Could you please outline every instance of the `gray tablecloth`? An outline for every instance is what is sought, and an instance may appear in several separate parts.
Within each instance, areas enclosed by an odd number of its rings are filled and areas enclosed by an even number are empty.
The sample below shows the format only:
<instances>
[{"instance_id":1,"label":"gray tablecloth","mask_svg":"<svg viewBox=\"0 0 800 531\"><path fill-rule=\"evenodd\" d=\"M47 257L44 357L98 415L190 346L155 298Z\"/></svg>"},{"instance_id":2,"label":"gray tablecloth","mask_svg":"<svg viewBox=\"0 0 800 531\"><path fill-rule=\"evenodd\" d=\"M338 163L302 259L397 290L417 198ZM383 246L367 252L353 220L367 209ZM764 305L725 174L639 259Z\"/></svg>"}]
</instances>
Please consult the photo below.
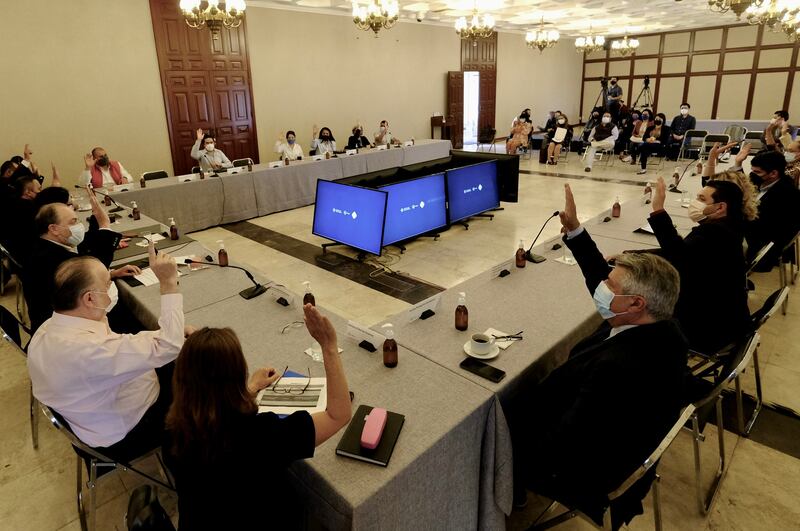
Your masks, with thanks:
<instances>
[{"instance_id":1,"label":"gray tablecloth","mask_svg":"<svg viewBox=\"0 0 800 531\"><path fill-rule=\"evenodd\" d=\"M301 161L285 166L254 171L253 178L254 190L258 205L258 215L262 216L281 211L308 205L315 201L316 183L318 179L331 180L342 178L342 164L338 158L318 161Z\"/></svg>"}]
</instances>

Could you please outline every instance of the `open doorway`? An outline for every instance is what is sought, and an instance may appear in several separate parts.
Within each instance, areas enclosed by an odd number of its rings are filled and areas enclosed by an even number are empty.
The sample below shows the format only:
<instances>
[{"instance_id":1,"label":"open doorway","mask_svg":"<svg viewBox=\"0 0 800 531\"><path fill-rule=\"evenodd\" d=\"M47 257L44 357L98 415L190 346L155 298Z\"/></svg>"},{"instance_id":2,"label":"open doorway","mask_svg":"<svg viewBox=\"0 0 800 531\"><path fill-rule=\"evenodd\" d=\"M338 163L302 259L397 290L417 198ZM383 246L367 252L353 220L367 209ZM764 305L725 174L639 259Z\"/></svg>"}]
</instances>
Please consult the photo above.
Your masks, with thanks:
<instances>
[{"instance_id":1,"label":"open doorway","mask_svg":"<svg viewBox=\"0 0 800 531\"><path fill-rule=\"evenodd\" d=\"M480 73L476 71L468 71L463 73L464 77L463 92L463 141L464 145L477 145L480 93Z\"/></svg>"}]
</instances>

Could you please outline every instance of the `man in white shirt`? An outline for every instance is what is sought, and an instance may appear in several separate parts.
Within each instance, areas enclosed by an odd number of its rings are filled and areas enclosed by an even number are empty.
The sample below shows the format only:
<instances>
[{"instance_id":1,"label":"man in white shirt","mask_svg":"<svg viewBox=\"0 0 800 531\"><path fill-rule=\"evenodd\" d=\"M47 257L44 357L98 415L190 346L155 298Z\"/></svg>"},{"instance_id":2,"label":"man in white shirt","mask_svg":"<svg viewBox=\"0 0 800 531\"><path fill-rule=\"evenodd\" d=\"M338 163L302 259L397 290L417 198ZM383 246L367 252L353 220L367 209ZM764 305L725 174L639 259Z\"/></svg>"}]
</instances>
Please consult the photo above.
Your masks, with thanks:
<instances>
[{"instance_id":1,"label":"man in white shirt","mask_svg":"<svg viewBox=\"0 0 800 531\"><path fill-rule=\"evenodd\" d=\"M101 147L96 147L88 154L84 155L85 169L79 178L79 183L82 185L92 184L92 188L105 188L120 184L130 183L134 180L119 161L111 160L110 159L105 149Z\"/></svg>"},{"instance_id":2,"label":"man in white shirt","mask_svg":"<svg viewBox=\"0 0 800 531\"><path fill-rule=\"evenodd\" d=\"M393 137L392 133L389 131L388 122L389 121L383 120L380 123L379 130L374 133L374 142L375 146L387 145L392 144L400 144L400 139Z\"/></svg>"},{"instance_id":3,"label":"man in white shirt","mask_svg":"<svg viewBox=\"0 0 800 531\"><path fill-rule=\"evenodd\" d=\"M229 168L233 166L231 162L227 157L222 150L216 149L215 138L210 134L204 134L202 129L197 129L196 134L197 140L193 146L191 152L191 157L198 161L200 167L205 171L211 171L223 168Z\"/></svg>"},{"instance_id":4,"label":"man in white shirt","mask_svg":"<svg viewBox=\"0 0 800 531\"><path fill-rule=\"evenodd\" d=\"M150 266L160 282L161 310L158 330L122 335L113 332L109 327L106 315L117 302L117 291L108 270L100 261L90 257L76 257L65 262L56 270L53 298L54 313L33 336L28 350L28 366L34 394L38 400L60 413L81 440L112 458L127 462L160 445L165 415L171 401L171 369L187 335L194 330L184 326L183 300L178 288L177 264L173 258L165 254L156 255L152 243L149 249Z\"/></svg>"}]
</instances>

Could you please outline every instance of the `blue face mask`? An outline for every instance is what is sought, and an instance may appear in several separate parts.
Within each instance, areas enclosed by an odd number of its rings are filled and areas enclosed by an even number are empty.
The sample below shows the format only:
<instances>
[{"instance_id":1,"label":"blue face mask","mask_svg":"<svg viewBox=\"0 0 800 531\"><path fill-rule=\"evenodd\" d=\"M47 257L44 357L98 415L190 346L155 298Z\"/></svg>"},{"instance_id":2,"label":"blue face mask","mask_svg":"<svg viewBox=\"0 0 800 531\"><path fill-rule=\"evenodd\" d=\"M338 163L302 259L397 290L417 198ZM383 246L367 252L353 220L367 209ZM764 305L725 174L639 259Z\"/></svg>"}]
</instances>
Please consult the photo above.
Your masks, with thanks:
<instances>
[{"instance_id":1,"label":"blue face mask","mask_svg":"<svg viewBox=\"0 0 800 531\"><path fill-rule=\"evenodd\" d=\"M617 316L626 314L630 312L615 313L609 308L614 298L618 296L632 296L630 295L617 295L613 293L604 281L598 284L593 296L594 302L597 309L603 319L610 319Z\"/></svg>"}]
</instances>

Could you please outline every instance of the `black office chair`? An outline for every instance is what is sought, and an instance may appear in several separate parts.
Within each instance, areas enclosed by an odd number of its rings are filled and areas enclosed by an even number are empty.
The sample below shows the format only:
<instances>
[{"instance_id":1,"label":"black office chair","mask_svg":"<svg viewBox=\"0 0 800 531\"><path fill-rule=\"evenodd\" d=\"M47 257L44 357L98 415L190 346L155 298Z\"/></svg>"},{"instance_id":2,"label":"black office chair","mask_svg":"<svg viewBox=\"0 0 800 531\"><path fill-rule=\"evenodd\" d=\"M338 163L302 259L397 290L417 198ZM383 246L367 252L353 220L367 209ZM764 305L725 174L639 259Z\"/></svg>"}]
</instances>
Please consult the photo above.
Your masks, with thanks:
<instances>
[{"instance_id":1,"label":"black office chair","mask_svg":"<svg viewBox=\"0 0 800 531\"><path fill-rule=\"evenodd\" d=\"M191 173L195 174L199 174L201 170L200 166L193 166L191 170Z\"/></svg>"},{"instance_id":2,"label":"black office chair","mask_svg":"<svg viewBox=\"0 0 800 531\"><path fill-rule=\"evenodd\" d=\"M598 526L597 522L579 508L571 508L567 506L567 511L540 523L540 521L558 505L563 505L558 500L554 500L546 510L527 531L540 531L554 527L566 521L576 517L580 517L597 528L609 531L613 530L612 521L612 502L616 501L635 485L645 486L652 489L655 526L656 531L662 530L660 495L660 477L656 472L657 465L661 457L684 426L692 417L696 411L694 405L688 405L684 409L675 423L656 448L632 474L616 489L607 495L607 503L602 509L602 527ZM641 484L643 482L650 482L650 486Z\"/></svg>"},{"instance_id":3,"label":"black office chair","mask_svg":"<svg viewBox=\"0 0 800 531\"><path fill-rule=\"evenodd\" d=\"M26 327L4 306L0 306L0 333L2 333L2 338L12 345L12 348L27 359L27 355L26 348L22 346L22 335L20 329L30 336L31 331ZM29 411L32 445L35 450L38 449L38 403L32 392L32 387L29 383Z\"/></svg>"},{"instance_id":4,"label":"black office chair","mask_svg":"<svg viewBox=\"0 0 800 531\"><path fill-rule=\"evenodd\" d=\"M157 457L160 469L167 483L151 476L143 472L129 463L121 463L103 455L93 448L82 442L74 433L63 417L54 410L42 404L41 409L56 429L70 441L77 456L76 465L76 494L78 510L82 531L94 531L96 527L96 495L95 488L99 477L112 472L117 469L133 472L148 482L164 488L175 493L174 483L162 462L158 447L134 460L139 461L153 454ZM87 467L88 481L85 485L82 478L82 463ZM84 499L87 494L89 498L88 516Z\"/></svg>"},{"instance_id":5,"label":"black office chair","mask_svg":"<svg viewBox=\"0 0 800 531\"><path fill-rule=\"evenodd\" d=\"M153 171L143 173L142 176L145 181L167 178L169 176L167 172L163 170Z\"/></svg>"}]
</instances>

